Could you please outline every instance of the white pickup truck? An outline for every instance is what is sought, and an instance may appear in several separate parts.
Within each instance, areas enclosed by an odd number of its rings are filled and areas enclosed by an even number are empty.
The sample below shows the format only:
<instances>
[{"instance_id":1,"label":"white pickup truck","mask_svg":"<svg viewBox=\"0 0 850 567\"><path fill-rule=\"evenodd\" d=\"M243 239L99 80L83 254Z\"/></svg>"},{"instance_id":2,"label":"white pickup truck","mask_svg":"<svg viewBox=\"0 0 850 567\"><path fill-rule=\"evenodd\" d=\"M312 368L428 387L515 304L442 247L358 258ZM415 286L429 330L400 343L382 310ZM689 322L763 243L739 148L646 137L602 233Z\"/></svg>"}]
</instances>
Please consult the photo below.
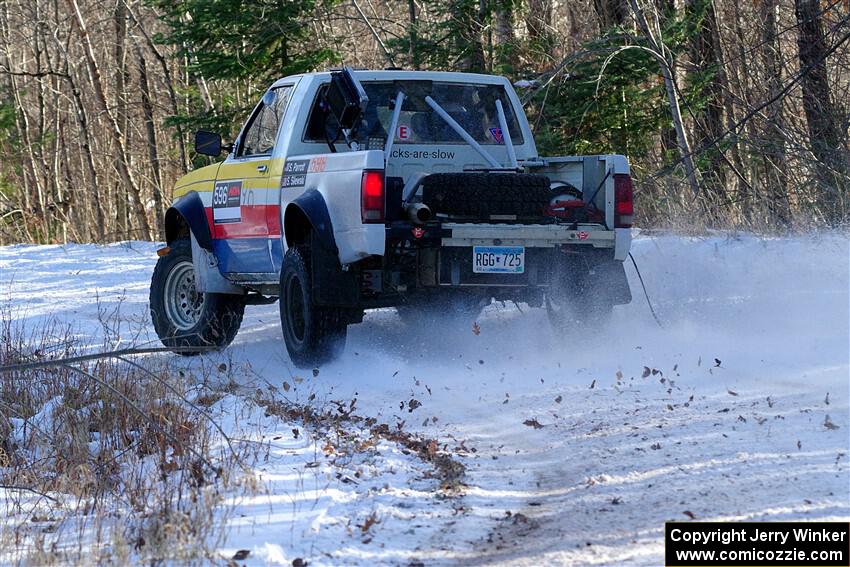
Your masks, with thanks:
<instances>
[{"instance_id":1,"label":"white pickup truck","mask_svg":"<svg viewBox=\"0 0 850 567\"><path fill-rule=\"evenodd\" d=\"M306 74L282 78L269 87L233 144L224 147L219 134L197 132L196 151L215 157L227 150L227 159L191 172L176 182L173 204L165 216L167 246L161 249L151 283L150 308L155 329L164 344L185 355L228 345L236 335L246 305L279 301L283 337L293 363L311 367L333 358L344 346L348 324L361 322L365 309L395 306L405 320L436 313L467 315L470 323L491 300L512 300L546 308L554 325L579 328L603 320L614 306L632 300L622 263L629 253L634 194L627 159L619 155L540 157L519 100L509 81L499 76L442 72L344 70Z\"/></svg>"}]
</instances>

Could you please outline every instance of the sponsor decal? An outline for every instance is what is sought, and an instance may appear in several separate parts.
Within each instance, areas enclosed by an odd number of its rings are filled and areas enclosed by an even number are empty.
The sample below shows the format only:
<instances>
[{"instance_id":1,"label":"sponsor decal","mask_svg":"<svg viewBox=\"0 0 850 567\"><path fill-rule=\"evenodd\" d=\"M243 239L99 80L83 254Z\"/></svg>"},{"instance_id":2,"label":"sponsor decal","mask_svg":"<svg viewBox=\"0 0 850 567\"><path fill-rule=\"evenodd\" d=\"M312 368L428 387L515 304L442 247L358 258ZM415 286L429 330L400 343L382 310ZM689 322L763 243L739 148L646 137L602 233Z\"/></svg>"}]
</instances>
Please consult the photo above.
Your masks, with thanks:
<instances>
[{"instance_id":1,"label":"sponsor decal","mask_svg":"<svg viewBox=\"0 0 850 567\"><path fill-rule=\"evenodd\" d=\"M489 129L491 134L498 144L503 144L504 142L503 136L501 128L495 127Z\"/></svg>"},{"instance_id":2,"label":"sponsor decal","mask_svg":"<svg viewBox=\"0 0 850 567\"><path fill-rule=\"evenodd\" d=\"M281 178L281 189L296 187L303 187L306 183L306 178L310 165L311 160L305 159L303 160L287 160L284 165L283 175Z\"/></svg>"},{"instance_id":3,"label":"sponsor decal","mask_svg":"<svg viewBox=\"0 0 850 567\"><path fill-rule=\"evenodd\" d=\"M397 137L399 140L406 141L412 138L412 130L410 126L404 125L399 125L397 129Z\"/></svg>"},{"instance_id":4,"label":"sponsor decal","mask_svg":"<svg viewBox=\"0 0 850 567\"><path fill-rule=\"evenodd\" d=\"M313 158L310 162L308 169L308 173L319 173L325 170L327 158L324 156Z\"/></svg>"},{"instance_id":5,"label":"sponsor decal","mask_svg":"<svg viewBox=\"0 0 850 567\"><path fill-rule=\"evenodd\" d=\"M455 156L455 152L451 151L446 151L441 149L437 150L409 150L398 148L394 148L390 158L397 159L397 158L406 159L436 159L453 160Z\"/></svg>"},{"instance_id":6,"label":"sponsor decal","mask_svg":"<svg viewBox=\"0 0 850 567\"><path fill-rule=\"evenodd\" d=\"M236 181L228 181L216 182L214 188L212 202L214 224L220 224L237 223L241 222L242 180Z\"/></svg>"},{"instance_id":7,"label":"sponsor decal","mask_svg":"<svg viewBox=\"0 0 850 567\"><path fill-rule=\"evenodd\" d=\"M419 227L416 227L412 228L412 233L414 237L414 238L419 239L424 235L426 231L423 228Z\"/></svg>"},{"instance_id":8,"label":"sponsor decal","mask_svg":"<svg viewBox=\"0 0 850 567\"><path fill-rule=\"evenodd\" d=\"M588 239L589 235L589 233L585 231L581 231L579 232L578 233L578 239L580 240L584 240Z\"/></svg>"}]
</instances>

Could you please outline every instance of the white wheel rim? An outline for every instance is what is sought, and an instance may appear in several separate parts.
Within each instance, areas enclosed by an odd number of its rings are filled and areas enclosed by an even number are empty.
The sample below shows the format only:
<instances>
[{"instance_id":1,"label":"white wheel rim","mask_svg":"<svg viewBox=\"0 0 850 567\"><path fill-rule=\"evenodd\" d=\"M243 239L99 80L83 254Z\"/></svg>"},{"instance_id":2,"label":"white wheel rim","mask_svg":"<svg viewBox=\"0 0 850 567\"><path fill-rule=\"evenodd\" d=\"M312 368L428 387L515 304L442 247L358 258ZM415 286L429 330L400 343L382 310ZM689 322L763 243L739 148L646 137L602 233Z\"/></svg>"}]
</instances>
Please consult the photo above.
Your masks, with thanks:
<instances>
[{"instance_id":1,"label":"white wheel rim","mask_svg":"<svg viewBox=\"0 0 850 567\"><path fill-rule=\"evenodd\" d=\"M205 294L197 292L193 264L189 261L181 261L169 273L165 283L165 295L164 299L166 315L171 323L179 330L186 331L194 327L199 320L205 303Z\"/></svg>"}]
</instances>

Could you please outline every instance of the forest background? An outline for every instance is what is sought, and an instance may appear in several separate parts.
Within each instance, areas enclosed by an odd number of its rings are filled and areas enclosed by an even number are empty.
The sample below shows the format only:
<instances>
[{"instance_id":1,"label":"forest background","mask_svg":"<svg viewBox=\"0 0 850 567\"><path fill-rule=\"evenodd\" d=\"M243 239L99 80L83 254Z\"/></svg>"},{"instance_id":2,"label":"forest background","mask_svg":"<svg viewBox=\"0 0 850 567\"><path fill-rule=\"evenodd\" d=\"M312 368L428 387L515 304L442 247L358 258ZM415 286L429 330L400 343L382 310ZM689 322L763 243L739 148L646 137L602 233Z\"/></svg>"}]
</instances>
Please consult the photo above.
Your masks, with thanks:
<instances>
[{"instance_id":1,"label":"forest background","mask_svg":"<svg viewBox=\"0 0 850 567\"><path fill-rule=\"evenodd\" d=\"M466 71L505 75L515 82L532 125L540 155L619 153L629 155L636 187L638 226L695 231L717 228L776 233L846 225L850 216L850 0L248 0L0 0L0 242L91 242L162 238L161 222L176 178L209 161L191 148L195 129L212 129L230 138L273 79L295 73L341 66Z\"/></svg>"}]
</instances>

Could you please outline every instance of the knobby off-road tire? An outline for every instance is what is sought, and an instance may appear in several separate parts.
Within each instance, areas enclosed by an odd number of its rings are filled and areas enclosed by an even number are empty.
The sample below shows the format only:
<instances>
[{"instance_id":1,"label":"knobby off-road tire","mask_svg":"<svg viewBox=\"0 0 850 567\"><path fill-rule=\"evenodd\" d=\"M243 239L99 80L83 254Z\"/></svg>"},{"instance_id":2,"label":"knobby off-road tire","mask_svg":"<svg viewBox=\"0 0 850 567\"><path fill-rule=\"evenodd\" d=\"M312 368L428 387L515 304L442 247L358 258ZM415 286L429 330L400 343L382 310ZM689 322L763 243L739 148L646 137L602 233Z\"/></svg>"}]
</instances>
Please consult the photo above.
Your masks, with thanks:
<instances>
[{"instance_id":1,"label":"knobby off-road tire","mask_svg":"<svg viewBox=\"0 0 850 567\"><path fill-rule=\"evenodd\" d=\"M282 332L287 350L293 363L299 368L311 368L330 361L340 354L344 349L347 333L348 320L344 309L316 306L313 301L310 248L306 246L296 246L287 250L283 260L280 283L280 299L279 303Z\"/></svg>"},{"instance_id":2,"label":"knobby off-road tire","mask_svg":"<svg viewBox=\"0 0 850 567\"><path fill-rule=\"evenodd\" d=\"M423 182L423 202L436 214L442 213L451 215L468 216L483 220L489 220L490 215L515 215L519 217L542 217L551 197L549 180L545 175L531 174L499 173L436 173L428 176Z\"/></svg>"},{"instance_id":3,"label":"knobby off-road tire","mask_svg":"<svg viewBox=\"0 0 850 567\"><path fill-rule=\"evenodd\" d=\"M244 312L245 303L241 296L228 294L200 293L195 288L196 279L192 262L191 247L189 240L179 240L171 244L169 253L159 258L152 277L149 302L152 321L156 332L162 343L169 348L179 348L179 353L185 355L195 355L211 347L219 349L231 343L240 328Z\"/></svg>"}]
</instances>

